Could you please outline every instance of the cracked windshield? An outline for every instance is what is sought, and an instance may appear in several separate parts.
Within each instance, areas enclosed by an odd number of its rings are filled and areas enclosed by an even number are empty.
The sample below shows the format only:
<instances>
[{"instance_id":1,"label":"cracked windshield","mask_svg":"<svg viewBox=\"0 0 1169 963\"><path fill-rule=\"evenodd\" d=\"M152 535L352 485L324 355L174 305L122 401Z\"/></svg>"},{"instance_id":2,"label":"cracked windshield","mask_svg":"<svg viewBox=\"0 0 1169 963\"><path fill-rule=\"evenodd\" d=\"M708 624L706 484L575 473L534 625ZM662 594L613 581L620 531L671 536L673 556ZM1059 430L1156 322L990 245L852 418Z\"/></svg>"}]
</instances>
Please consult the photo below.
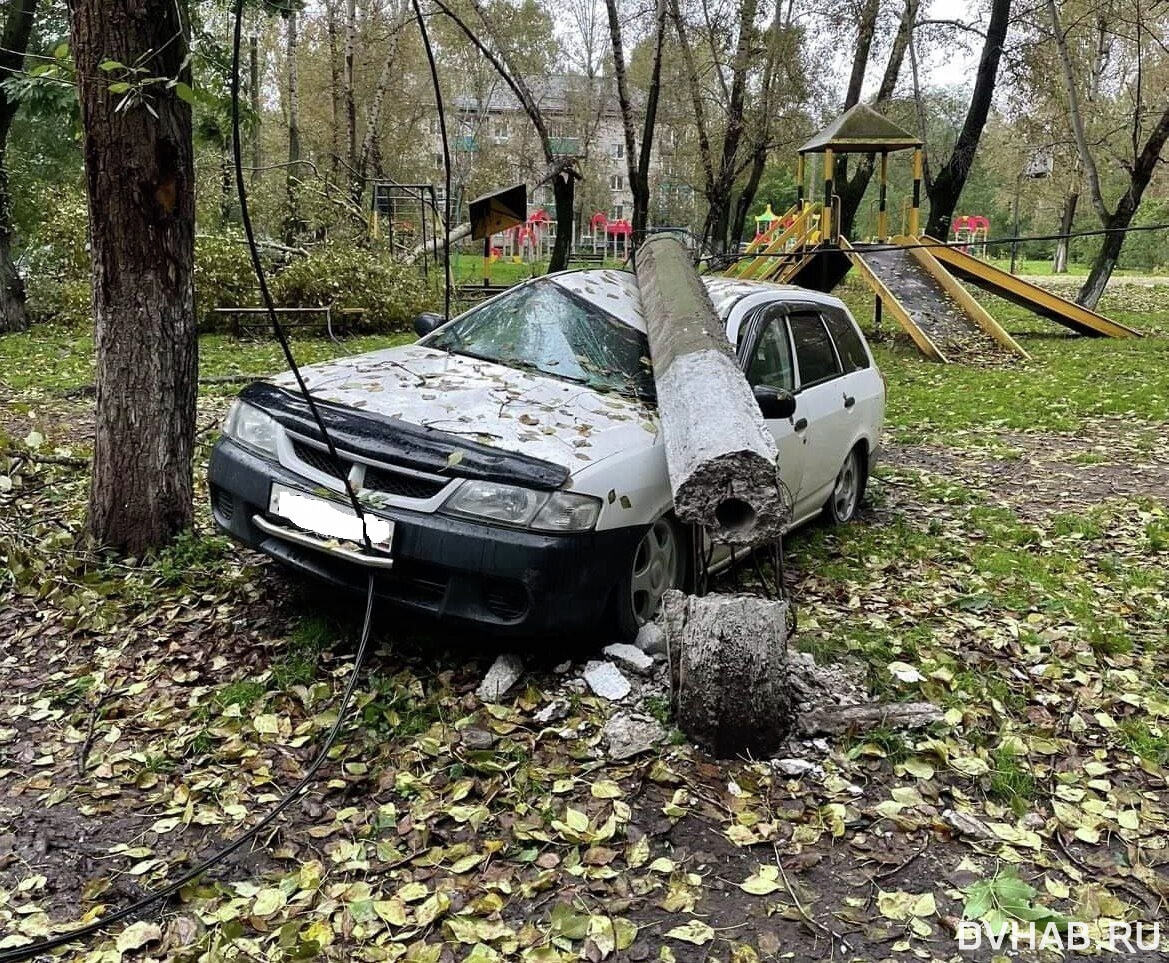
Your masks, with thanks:
<instances>
[{"instance_id":1,"label":"cracked windshield","mask_svg":"<svg viewBox=\"0 0 1169 963\"><path fill-rule=\"evenodd\" d=\"M647 399L655 397L652 375L648 360L649 350L645 335L553 282L527 285L490 302L443 327L424 343L439 349L531 370L603 390L610 390Z\"/></svg>"}]
</instances>

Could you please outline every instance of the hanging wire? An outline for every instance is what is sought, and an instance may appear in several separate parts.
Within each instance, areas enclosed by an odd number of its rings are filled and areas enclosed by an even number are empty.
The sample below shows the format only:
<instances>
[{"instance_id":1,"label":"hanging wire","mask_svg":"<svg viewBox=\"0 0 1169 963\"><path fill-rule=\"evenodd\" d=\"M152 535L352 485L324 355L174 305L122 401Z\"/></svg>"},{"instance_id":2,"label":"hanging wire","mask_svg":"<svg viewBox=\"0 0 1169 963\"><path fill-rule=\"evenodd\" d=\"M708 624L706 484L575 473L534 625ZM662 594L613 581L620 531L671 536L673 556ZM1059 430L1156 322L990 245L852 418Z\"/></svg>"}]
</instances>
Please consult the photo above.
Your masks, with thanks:
<instances>
[{"instance_id":1,"label":"hanging wire","mask_svg":"<svg viewBox=\"0 0 1169 963\"><path fill-rule=\"evenodd\" d=\"M451 161L444 105L435 59L427 27L418 0L411 0L427 57L434 92L443 152L444 169L444 318L449 321L451 304L450 228L451 214L450 200L451 188Z\"/></svg>"}]
</instances>

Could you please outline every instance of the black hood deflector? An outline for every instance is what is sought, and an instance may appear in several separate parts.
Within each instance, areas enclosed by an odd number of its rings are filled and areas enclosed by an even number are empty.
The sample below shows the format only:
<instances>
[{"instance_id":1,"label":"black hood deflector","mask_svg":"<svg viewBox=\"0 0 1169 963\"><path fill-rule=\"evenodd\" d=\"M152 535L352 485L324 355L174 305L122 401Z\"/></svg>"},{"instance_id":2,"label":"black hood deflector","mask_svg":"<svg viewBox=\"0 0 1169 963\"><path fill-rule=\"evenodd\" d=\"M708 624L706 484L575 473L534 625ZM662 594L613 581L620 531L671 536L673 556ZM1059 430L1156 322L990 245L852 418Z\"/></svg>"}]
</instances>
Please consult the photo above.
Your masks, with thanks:
<instances>
[{"instance_id":1,"label":"black hood deflector","mask_svg":"<svg viewBox=\"0 0 1169 963\"><path fill-rule=\"evenodd\" d=\"M425 472L504 483L516 484L540 490L553 490L562 486L570 477L569 469L554 463L468 440L449 433L313 398L331 439L338 449ZM244 389L239 396L242 400L265 411L284 427L304 437L324 441L308 404L302 396L265 382L255 382Z\"/></svg>"}]
</instances>

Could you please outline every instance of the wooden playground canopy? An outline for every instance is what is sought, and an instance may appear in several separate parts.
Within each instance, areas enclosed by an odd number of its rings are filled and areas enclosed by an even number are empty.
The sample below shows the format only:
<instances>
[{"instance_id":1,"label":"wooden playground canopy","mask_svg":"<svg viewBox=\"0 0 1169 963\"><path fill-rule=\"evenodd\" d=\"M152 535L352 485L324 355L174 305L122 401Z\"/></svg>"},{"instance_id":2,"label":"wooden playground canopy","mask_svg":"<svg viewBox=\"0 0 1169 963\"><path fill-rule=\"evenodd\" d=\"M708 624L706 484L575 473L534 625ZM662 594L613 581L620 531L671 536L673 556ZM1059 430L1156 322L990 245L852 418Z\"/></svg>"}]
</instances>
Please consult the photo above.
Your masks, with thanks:
<instances>
[{"instance_id":1,"label":"wooden playground canopy","mask_svg":"<svg viewBox=\"0 0 1169 963\"><path fill-rule=\"evenodd\" d=\"M965 289L958 277L1082 334L1115 337L1141 336L1139 332L1049 292L950 245L920 233L920 208L924 158L922 141L866 105L855 105L798 148L797 197L795 206L758 233L742 257L725 272L744 279L770 280L827 291L835 287L854 266L876 297L875 312L878 323L886 309L927 357L943 362L993 352L1027 358L1026 352ZM879 155L879 196L876 238L851 244L840 232L840 198L834 186L835 156L852 153ZM912 149L913 188L902 212L901 233L890 236L887 206L888 154ZM807 200L808 154L822 154L823 200Z\"/></svg>"}]
</instances>

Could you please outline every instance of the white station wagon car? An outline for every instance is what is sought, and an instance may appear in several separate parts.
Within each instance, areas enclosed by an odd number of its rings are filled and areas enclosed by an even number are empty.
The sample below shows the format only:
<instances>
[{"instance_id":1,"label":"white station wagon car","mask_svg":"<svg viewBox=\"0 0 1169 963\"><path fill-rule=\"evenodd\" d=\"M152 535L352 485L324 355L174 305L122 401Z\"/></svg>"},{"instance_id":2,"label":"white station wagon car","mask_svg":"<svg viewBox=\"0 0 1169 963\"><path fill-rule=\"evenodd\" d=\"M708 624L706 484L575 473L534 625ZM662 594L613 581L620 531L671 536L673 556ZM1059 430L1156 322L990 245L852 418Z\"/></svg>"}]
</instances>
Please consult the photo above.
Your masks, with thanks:
<instances>
[{"instance_id":1,"label":"white station wagon car","mask_svg":"<svg viewBox=\"0 0 1169 963\"><path fill-rule=\"evenodd\" d=\"M612 269L546 275L518 286L443 324L440 316L421 316L419 342L308 367L302 371L340 456L334 463L290 374L249 385L234 402L208 472L215 520L229 534L304 573L362 591L371 565L379 595L411 608L489 629L530 635L605 627L627 637L656 613L665 589L684 586L691 575L691 532L674 517L636 278ZM885 383L856 324L841 300L802 289L709 276L704 281L778 444L780 476L794 497L793 527L822 512L842 523L855 514L882 436ZM344 492L347 477L369 518L373 555L353 544L361 535Z\"/></svg>"}]
</instances>

